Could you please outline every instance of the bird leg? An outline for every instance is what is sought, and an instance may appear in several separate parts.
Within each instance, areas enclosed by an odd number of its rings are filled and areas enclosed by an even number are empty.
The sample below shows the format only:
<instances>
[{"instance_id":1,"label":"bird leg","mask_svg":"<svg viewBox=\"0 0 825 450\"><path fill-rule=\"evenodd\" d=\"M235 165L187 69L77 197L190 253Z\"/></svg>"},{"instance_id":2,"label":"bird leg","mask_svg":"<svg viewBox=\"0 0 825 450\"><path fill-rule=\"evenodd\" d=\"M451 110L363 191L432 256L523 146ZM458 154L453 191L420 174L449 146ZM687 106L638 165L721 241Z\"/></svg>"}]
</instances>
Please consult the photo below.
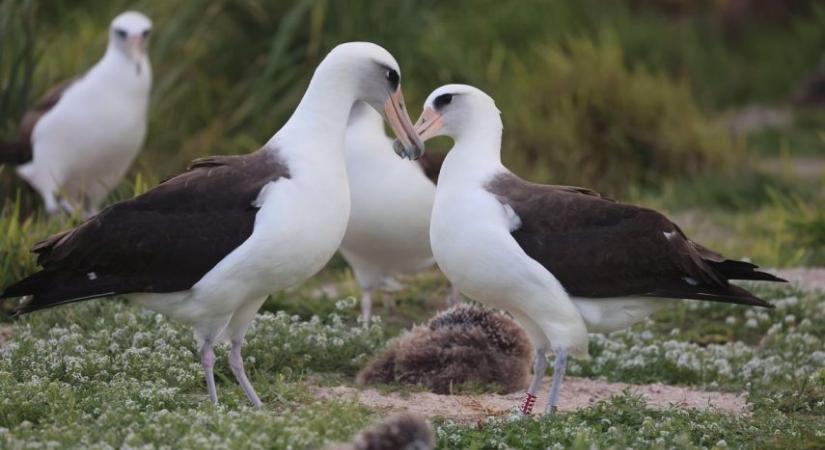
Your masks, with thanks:
<instances>
[{"instance_id":1,"label":"bird leg","mask_svg":"<svg viewBox=\"0 0 825 450\"><path fill-rule=\"evenodd\" d=\"M54 194L48 193L41 196L43 197L45 210L48 216L54 216L60 212L61 207Z\"/></svg>"},{"instance_id":2,"label":"bird leg","mask_svg":"<svg viewBox=\"0 0 825 450\"><path fill-rule=\"evenodd\" d=\"M59 196L58 201L59 205L66 215L70 216L74 216L77 211L75 204L74 204L63 196Z\"/></svg>"},{"instance_id":3,"label":"bird leg","mask_svg":"<svg viewBox=\"0 0 825 450\"><path fill-rule=\"evenodd\" d=\"M361 309L364 326L368 326L371 315L372 301L371 290L362 288Z\"/></svg>"},{"instance_id":4,"label":"bird leg","mask_svg":"<svg viewBox=\"0 0 825 450\"><path fill-rule=\"evenodd\" d=\"M549 398L545 414L547 415L557 413L557 406L558 394L564 375L566 369L567 349L556 349L555 353L554 372L550 390Z\"/></svg>"},{"instance_id":5,"label":"bird leg","mask_svg":"<svg viewBox=\"0 0 825 450\"><path fill-rule=\"evenodd\" d=\"M253 387L249 381L245 372L241 350L243 342L243 338L232 340L229 361L230 368L240 385L255 408L260 408L262 404Z\"/></svg>"},{"instance_id":6,"label":"bird leg","mask_svg":"<svg viewBox=\"0 0 825 450\"><path fill-rule=\"evenodd\" d=\"M543 379L547 365L547 361L544 349L537 349L534 361L533 374L532 380L519 409L521 415L526 416L531 414L534 405L537 397L537 393Z\"/></svg>"},{"instance_id":7,"label":"bird leg","mask_svg":"<svg viewBox=\"0 0 825 450\"><path fill-rule=\"evenodd\" d=\"M201 361L205 376L207 385L207 388L211 402L216 405L218 403L218 399L216 390L213 370L215 361L215 357L213 349L213 344L211 340L205 340L201 349Z\"/></svg>"}]
</instances>

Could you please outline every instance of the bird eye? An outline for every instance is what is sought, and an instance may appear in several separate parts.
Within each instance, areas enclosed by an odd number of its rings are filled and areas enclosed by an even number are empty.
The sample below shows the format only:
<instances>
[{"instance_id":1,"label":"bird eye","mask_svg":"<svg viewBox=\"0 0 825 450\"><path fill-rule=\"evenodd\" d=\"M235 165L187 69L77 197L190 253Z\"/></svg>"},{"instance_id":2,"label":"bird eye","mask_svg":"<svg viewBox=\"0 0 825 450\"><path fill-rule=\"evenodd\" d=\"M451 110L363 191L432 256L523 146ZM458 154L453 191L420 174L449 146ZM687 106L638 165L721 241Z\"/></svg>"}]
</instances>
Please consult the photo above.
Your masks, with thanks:
<instances>
[{"instance_id":1,"label":"bird eye","mask_svg":"<svg viewBox=\"0 0 825 450\"><path fill-rule=\"evenodd\" d=\"M151 33L151 29L146 29L148 30L143 31L142 35L144 40L149 38L149 37Z\"/></svg>"},{"instance_id":2,"label":"bird eye","mask_svg":"<svg viewBox=\"0 0 825 450\"><path fill-rule=\"evenodd\" d=\"M435 98L433 104L435 109L439 109L451 103L453 98L453 94L442 94Z\"/></svg>"},{"instance_id":3,"label":"bird eye","mask_svg":"<svg viewBox=\"0 0 825 450\"><path fill-rule=\"evenodd\" d=\"M119 38L124 39L127 37L127 33L125 30L121 29L115 29L114 31Z\"/></svg>"},{"instance_id":4,"label":"bird eye","mask_svg":"<svg viewBox=\"0 0 825 450\"><path fill-rule=\"evenodd\" d=\"M400 78L398 72L392 69L388 69L386 73L386 77L388 81L389 81L393 91L397 89L399 85L400 81Z\"/></svg>"}]
</instances>

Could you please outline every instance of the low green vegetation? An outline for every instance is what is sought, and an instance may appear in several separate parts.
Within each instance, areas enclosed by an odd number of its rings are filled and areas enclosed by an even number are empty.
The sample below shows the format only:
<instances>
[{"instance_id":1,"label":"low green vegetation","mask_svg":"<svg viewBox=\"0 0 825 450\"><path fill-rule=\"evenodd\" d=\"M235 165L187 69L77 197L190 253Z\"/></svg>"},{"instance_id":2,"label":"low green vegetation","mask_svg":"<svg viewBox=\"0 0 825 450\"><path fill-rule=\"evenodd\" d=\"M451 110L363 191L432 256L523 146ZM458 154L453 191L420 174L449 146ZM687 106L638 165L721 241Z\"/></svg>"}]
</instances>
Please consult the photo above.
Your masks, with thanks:
<instances>
[{"instance_id":1,"label":"low green vegetation","mask_svg":"<svg viewBox=\"0 0 825 450\"><path fill-rule=\"evenodd\" d=\"M313 385L352 384L355 371L380 350L390 336L378 321L367 328L355 320L353 300L331 301L337 312L305 319L283 313L261 313L249 332L245 354L248 371L266 406L260 411L252 410L226 367L226 346L218 351L217 380L221 405L216 408L207 403L196 347L189 330L153 313L116 300L99 300L29 315L13 324L10 339L0 345L0 447L9 448L135 447L172 445L177 448L227 447L318 448L331 441L348 439L360 428L383 415L346 399L318 399L312 393ZM773 310L686 301L625 332L591 336L591 360L571 360L570 375L636 383L656 382L745 393L753 411L741 416L679 408L654 410L629 393L569 414L518 421L505 416L467 425L435 417L440 448L710 448L816 448L825 444L825 305L824 293L806 293L790 287L763 287L756 291L777 305ZM301 290L278 302L303 303L311 300L309 290ZM430 296L439 292L426 282L413 284L408 290ZM404 301L398 307L425 312L431 308ZM403 387L386 386L385 391L406 391Z\"/></svg>"},{"instance_id":2,"label":"low green vegetation","mask_svg":"<svg viewBox=\"0 0 825 450\"><path fill-rule=\"evenodd\" d=\"M677 448L684 449L766 448L816 448L822 445L823 433L817 429L823 421L805 417L800 420L775 411L760 411L749 418L735 417L709 411L686 410L675 408L663 411L650 410L640 398L627 394L575 413L538 421L516 421L495 419L470 427L447 422L438 429L440 448L485 449L508 448L541 449L566 449L587 450L595 448L619 449L624 448L651 449Z\"/></svg>"}]
</instances>

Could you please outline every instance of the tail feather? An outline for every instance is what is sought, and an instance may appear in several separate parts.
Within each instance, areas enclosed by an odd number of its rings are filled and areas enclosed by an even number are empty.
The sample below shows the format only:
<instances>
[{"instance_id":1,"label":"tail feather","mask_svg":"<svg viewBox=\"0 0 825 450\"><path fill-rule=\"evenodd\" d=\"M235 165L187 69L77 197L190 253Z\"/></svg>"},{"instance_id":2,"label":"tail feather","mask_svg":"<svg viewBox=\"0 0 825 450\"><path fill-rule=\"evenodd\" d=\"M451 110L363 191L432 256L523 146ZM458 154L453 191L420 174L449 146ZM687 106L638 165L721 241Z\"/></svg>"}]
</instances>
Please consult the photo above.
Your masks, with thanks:
<instances>
[{"instance_id":1,"label":"tail feather","mask_svg":"<svg viewBox=\"0 0 825 450\"><path fill-rule=\"evenodd\" d=\"M0 142L0 164L20 165L30 161L32 157L31 147L27 144L20 142L12 142L10 143Z\"/></svg>"},{"instance_id":2,"label":"tail feather","mask_svg":"<svg viewBox=\"0 0 825 450\"><path fill-rule=\"evenodd\" d=\"M114 292L103 292L91 289L72 275L65 276L49 271L42 271L33 274L7 287L0 295L0 302L12 298L24 298L24 301L17 306L13 313L14 317L24 314L61 305L113 295Z\"/></svg>"},{"instance_id":3,"label":"tail feather","mask_svg":"<svg viewBox=\"0 0 825 450\"><path fill-rule=\"evenodd\" d=\"M757 270L758 266L747 262L732 260L724 260L720 262L712 261L707 261L710 266L728 279L739 280L752 280L778 282L786 282L788 281L768 273Z\"/></svg>"},{"instance_id":4,"label":"tail feather","mask_svg":"<svg viewBox=\"0 0 825 450\"><path fill-rule=\"evenodd\" d=\"M745 289L731 284L724 286L714 286L706 285L692 286L688 284L674 284L667 286L663 286L645 294L646 297L677 298L684 299L701 300L761 307L773 308L774 306L762 299L754 295Z\"/></svg>"}]
</instances>

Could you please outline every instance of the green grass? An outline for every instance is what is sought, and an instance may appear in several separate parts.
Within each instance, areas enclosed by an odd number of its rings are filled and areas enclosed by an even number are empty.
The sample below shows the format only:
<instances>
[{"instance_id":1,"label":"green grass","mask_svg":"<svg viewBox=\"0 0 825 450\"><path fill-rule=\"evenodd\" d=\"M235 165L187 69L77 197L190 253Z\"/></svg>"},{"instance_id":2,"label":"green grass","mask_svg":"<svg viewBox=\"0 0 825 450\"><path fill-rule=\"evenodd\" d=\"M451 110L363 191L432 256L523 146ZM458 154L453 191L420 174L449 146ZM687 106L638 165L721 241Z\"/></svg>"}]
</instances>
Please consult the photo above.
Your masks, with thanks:
<instances>
[{"instance_id":1,"label":"green grass","mask_svg":"<svg viewBox=\"0 0 825 450\"><path fill-rule=\"evenodd\" d=\"M626 448L649 449L676 448L682 449L765 448L817 448L822 445L825 435L821 432L822 418L790 417L782 413L767 410L758 412L749 418L737 418L714 412L689 411L675 408L663 411L650 410L643 401L627 394L574 413L535 421L511 421L496 419L480 423L471 427L447 423L438 428L440 448L485 449L508 448L531 449L587 449L600 448L617 449Z\"/></svg>"},{"instance_id":2,"label":"green grass","mask_svg":"<svg viewBox=\"0 0 825 450\"><path fill-rule=\"evenodd\" d=\"M318 448L330 441L347 440L362 426L384 415L342 399L318 400L311 393L312 385L350 384L355 371L390 338L379 323L365 329L353 319L352 302L339 302L337 312L328 317L305 320L282 313L260 315L249 332L245 355L249 375L266 405L262 411L253 411L228 371L225 346L218 351L217 379L221 405L216 408L208 404L191 331L154 314L115 300L100 300L33 314L13 323L10 339L0 346L0 445L4 448L33 448L42 444L58 448L174 445L179 448L217 447ZM654 410L629 394L551 418L511 421L504 416L466 425L435 417L440 448L622 448L697 448L706 447L813 448L825 444L825 310L825 293L805 293L790 287L758 287L756 292L777 304L775 311L686 301L625 332L591 338L591 360L571 360L569 374L634 383L658 382L745 393L753 407L751 415L731 416L719 412L673 409ZM425 277L410 288L424 296L437 296L440 289ZM292 301L305 301L304 293L294 293ZM429 305L418 309L432 313Z\"/></svg>"},{"instance_id":3,"label":"green grass","mask_svg":"<svg viewBox=\"0 0 825 450\"><path fill-rule=\"evenodd\" d=\"M794 19L791 29L768 24L747 31L737 39L728 39L705 13L676 18L657 10L641 11L626 7L626 3L570 0L509 2L463 0L447 4L430 0L388 2L359 0L353 2L261 0L198 0L181 3L158 0L125 1L41 2L8 0L3 7L18 9L2 16L21 18L4 29L3 45L29 43L33 49L12 47L0 55L5 103L0 103L0 126L7 137L30 101L50 85L82 71L98 59L105 46L107 22L126 6L144 11L156 21L151 50L154 78L148 141L134 172L162 179L181 170L193 158L209 154L250 152L271 136L286 119L302 93L317 62L333 46L345 40L371 40L386 46L400 61L410 109L416 113L425 96L439 84L467 81L495 95L505 116L507 158L521 174L543 181L573 181L614 189L629 176L634 183L684 176L726 165L739 151L722 133L715 117L719 110L747 102L780 99L804 73L817 65L825 15L820 12ZM16 66L1 59L32 53ZM590 136L601 127L606 127L600 140ZM810 125L822 127L822 118ZM759 60L758 72L750 63Z\"/></svg>"}]
</instances>

